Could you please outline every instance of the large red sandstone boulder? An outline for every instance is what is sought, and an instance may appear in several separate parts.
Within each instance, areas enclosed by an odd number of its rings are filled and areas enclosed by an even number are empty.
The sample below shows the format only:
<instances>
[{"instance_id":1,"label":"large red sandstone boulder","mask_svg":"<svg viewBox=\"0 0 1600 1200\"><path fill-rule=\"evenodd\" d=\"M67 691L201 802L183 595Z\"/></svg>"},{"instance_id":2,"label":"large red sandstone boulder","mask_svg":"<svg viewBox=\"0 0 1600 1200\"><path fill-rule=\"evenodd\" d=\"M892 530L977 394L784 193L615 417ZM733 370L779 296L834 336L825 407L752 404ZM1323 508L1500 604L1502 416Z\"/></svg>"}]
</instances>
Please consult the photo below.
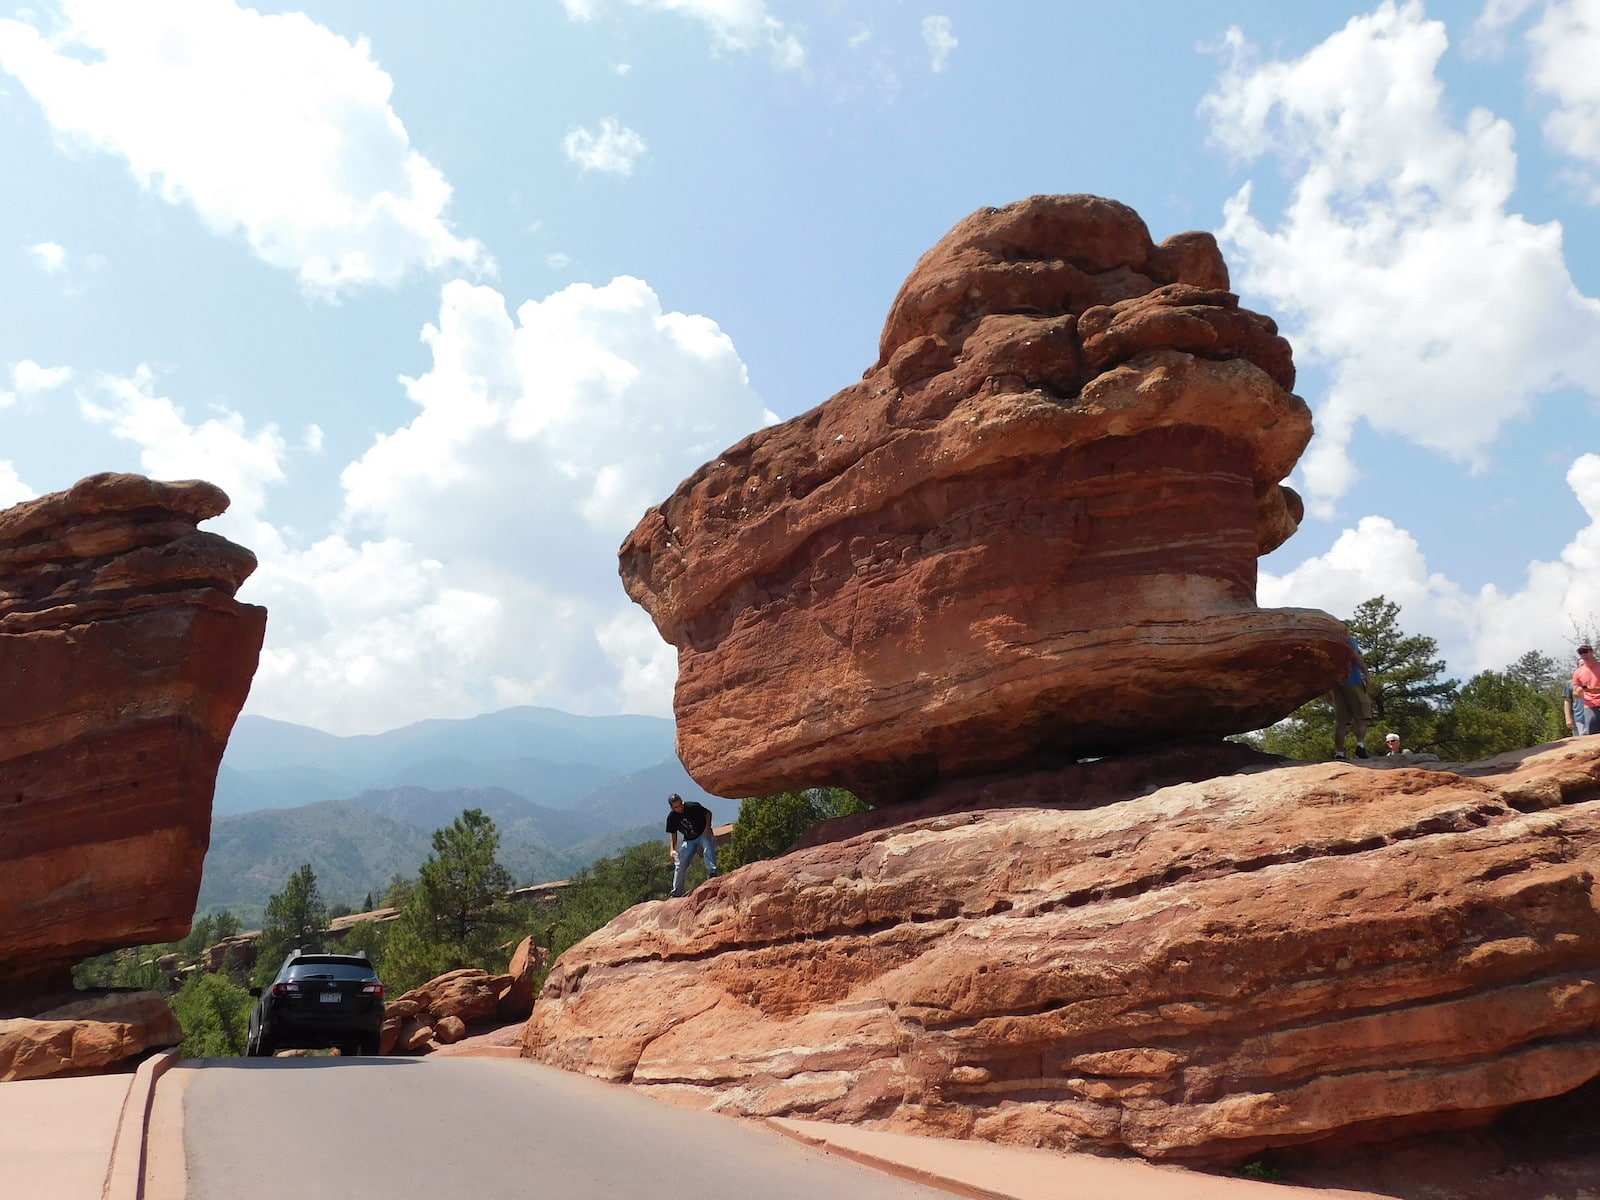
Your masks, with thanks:
<instances>
[{"instance_id":1,"label":"large red sandstone boulder","mask_svg":"<svg viewBox=\"0 0 1600 1200\"><path fill-rule=\"evenodd\" d=\"M1566 1093L1600 1074L1600 922L1594 880L1600 865L1600 739L1583 739L1465 771L1324 764L1281 768L1175 786L1088 811L1018 806L935 816L795 852L709 881L684 899L638 905L557 960L523 1034L526 1055L727 1113L821 1118L908 1131L1196 1161L1237 1161L1278 1145L1395 1134L1482 1121L1511 1105Z\"/></svg>"},{"instance_id":2,"label":"large red sandstone boulder","mask_svg":"<svg viewBox=\"0 0 1600 1200\"><path fill-rule=\"evenodd\" d=\"M1284 481L1313 432L1308 407L1294 394L1291 350L1269 318L1240 308L1213 238L1185 233L1157 245L1131 208L1092 196L1042 196L968 217L922 258L900 292L884 328L878 361L862 380L801 417L752 435L700 469L640 522L620 550L623 584L680 653L676 698L679 755L699 783L716 794L749 795L820 784L844 784L875 804L908 800L938 780L1264 727L1330 686L1349 670L1345 630L1324 613L1255 607L1256 560L1295 531L1303 507Z\"/></svg>"},{"instance_id":3,"label":"large red sandstone boulder","mask_svg":"<svg viewBox=\"0 0 1600 1200\"><path fill-rule=\"evenodd\" d=\"M162 483L135 476L106 474L86 478L71 489L0 511L0 1012L18 1015L5 998L60 988L74 962L107 949L174 940L188 932L207 850L214 782L225 743L249 689L265 629L266 611L232 598L256 564L251 552L195 526L228 506L224 492L206 482Z\"/></svg>"},{"instance_id":4,"label":"large red sandstone boulder","mask_svg":"<svg viewBox=\"0 0 1600 1200\"><path fill-rule=\"evenodd\" d=\"M119 1066L149 1050L180 1044L183 1034L164 997L154 992L108 992L78 1000L31 1017L0 1019L0 1082L96 1072Z\"/></svg>"}]
</instances>

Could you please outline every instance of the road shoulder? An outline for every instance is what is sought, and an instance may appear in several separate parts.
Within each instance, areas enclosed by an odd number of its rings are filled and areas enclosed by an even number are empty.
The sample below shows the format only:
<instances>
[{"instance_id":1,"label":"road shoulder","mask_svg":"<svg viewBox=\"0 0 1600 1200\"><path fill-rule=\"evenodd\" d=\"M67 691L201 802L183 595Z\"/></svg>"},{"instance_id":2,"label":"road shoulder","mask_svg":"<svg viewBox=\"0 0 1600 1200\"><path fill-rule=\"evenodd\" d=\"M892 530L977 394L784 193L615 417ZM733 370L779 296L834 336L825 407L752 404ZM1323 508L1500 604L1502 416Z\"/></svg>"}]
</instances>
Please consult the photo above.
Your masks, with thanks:
<instances>
[{"instance_id":1,"label":"road shoulder","mask_svg":"<svg viewBox=\"0 0 1600 1200\"><path fill-rule=\"evenodd\" d=\"M143 1200L185 1200L187 1193L187 1165L183 1125L183 1094L198 1067L185 1063L173 1067L162 1076L151 1106L147 1129Z\"/></svg>"}]
</instances>

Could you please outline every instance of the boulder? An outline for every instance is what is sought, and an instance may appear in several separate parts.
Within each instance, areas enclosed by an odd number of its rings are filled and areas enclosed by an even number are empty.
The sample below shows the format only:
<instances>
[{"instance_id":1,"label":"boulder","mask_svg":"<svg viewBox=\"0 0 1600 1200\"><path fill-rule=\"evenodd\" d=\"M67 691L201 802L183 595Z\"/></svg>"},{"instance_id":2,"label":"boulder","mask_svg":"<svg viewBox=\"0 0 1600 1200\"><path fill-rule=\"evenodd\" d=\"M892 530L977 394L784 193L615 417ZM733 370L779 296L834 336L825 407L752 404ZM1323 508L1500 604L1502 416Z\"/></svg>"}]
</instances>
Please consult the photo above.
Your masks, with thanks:
<instances>
[{"instance_id":1,"label":"boulder","mask_svg":"<svg viewBox=\"0 0 1600 1200\"><path fill-rule=\"evenodd\" d=\"M409 1053L423 1053L433 1047L434 1028L425 1022L412 1019L404 1022L401 1026L394 1044L382 1052Z\"/></svg>"},{"instance_id":2,"label":"boulder","mask_svg":"<svg viewBox=\"0 0 1600 1200\"><path fill-rule=\"evenodd\" d=\"M233 594L256 565L251 552L195 526L226 509L227 496L208 482L161 483L133 475L104 474L0 513L0 1000L64 985L72 964L106 949L176 940L190 929L207 844L216 772L227 737L249 689L265 629L266 610L236 602Z\"/></svg>"},{"instance_id":3,"label":"boulder","mask_svg":"<svg viewBox=\"0 0 1600 1200\"><path fill-rule=\"evenodd\" d=\"M742 796L823 784L844 785L875 805L906 802L951 779L1122 753L1190 737L1233 733L1269 725L1345 676L1352 659L1343 626L1322 612L1256 608L1256 560L1295 531L1303 506L1284 481L1312 435L1310 410L1295 394L1291 350L1270 318L1241 308L1211 235L1188 232L1157 245L1134 210L1106 199L1048 195L972 214L920 260L890 309L876 364L857 382L807 414L752 435L702 467L640 521L619 552L623 584L679 653L675 706L680 758L699 784L718 795Z\"/></svg>"},{"instance_id":4,"label":"boulder","mask_svg":"<svg viewBox=\"0 0 1600 1200\"><path fill-rule=\"evenodd\" d=\"M727 1114L818 1118L896 1130L1198 1163L1236 1163L1274 1147L1373 1138L1482 1123L1511 1106L1563 1094L1600 1076L1600 739L1580 739L1462 769L1332 763L1271 768L1167 787L1090 809L1020 805L935 815L813 846L709 881L685 898L638 905L557 959L524 1030L525 1055Z\"/></svg>"},{"instance_id":5,"label":"boulder","mask_svg":"<svg viewBox=\"0 0 1600 1200\"><path fill-rule=\"evenodd\" d=\"M413 1000L396 999L385 1003L384 1018L381 1028L379 1053L385 1055L395 1052L413 1027L418 1024L416 1019L421 1009Z\"/></svg>"},{"instance_id":6,"label":"boulder","mask_svg":"<svg viewBox=\"0 0 1600 1200\"><path fill-rule=\"evenodd\" d=\"M493 975L478 968L464 968L446 973L402 995L399 1000L413 1002L420 1013L429 1014L436 1020L448 1016L458 1017L469 1025L491 1019L495 1015L501 994L510 984L509 976Z\"/></svg>"},{"instance_id":7,"label":"boulder","mask_svg":"<svg viewBox=\"0 0 1600 1200\"><path fill-rule=\"evenodd\" d=\"M453 1016L447 1016L439 1019L434 1028L434 1040L440 1045L449 1045L459 1041L466 1036L467 1027L460 1017Z\"/></svg>"},{"instance_id":8,"label":"boulder","mask_svg":"<svg viewBox=\"0 0 1600 1200\"><path fill-rule=\"evenodd\" d=\"M534 942L530 934L522 940L513 952L508 968L508 981L497 1003L497 1017L506 1021L519 1020L529 1015L534 1001L536 981L548 964L548 951Z\"/></svg>"},{"instance_id":9,"label":"boulder","mask_svg":"<svg viewBox=\"0 0 1600 1200\"><path fill-rule=\"evenodd\" d=\"M178 1045L182 1041L183 1033L163 996L152 992L109 992L88 996L32 1017L0 1018L0 1082L99 1072L121 1066L150 1050Z\"/></svg>"},{"instance_id":10,"label":"boulder","mask_svg":"<svg viewBox=\"0 0 1600 1200\"><path fill-rule=\"evenodd\" d=\"M515 1021L528 1013L526 1006L520 1012L508 1011L506 999L519 984L513 974L493 975L479 968L462 968L442 975L386 1003L379 1053L418 1053L461 1040L471 1026L499 1020Z\"/></svg>"}]
</instances>

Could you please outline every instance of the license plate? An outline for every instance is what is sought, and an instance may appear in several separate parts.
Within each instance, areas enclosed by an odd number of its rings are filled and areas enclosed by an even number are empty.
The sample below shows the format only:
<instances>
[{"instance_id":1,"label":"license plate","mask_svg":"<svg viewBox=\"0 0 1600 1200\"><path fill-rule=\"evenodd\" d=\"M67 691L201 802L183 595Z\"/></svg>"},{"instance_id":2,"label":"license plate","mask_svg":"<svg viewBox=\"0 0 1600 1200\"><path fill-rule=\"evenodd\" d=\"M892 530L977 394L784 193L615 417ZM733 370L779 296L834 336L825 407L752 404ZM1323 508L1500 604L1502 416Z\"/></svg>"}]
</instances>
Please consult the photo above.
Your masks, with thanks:
<instances>
[{"instance_id":1,"label":"license plate","mask_svg":"<svg viewBox=\"0 0 1600 1200\"><path fill-rule=\"evenodd\" d=\"M320 1003L339 1003L341 1000L341 994L337 992L325 992L320 994Z\"/></svg>"}]
</instances>

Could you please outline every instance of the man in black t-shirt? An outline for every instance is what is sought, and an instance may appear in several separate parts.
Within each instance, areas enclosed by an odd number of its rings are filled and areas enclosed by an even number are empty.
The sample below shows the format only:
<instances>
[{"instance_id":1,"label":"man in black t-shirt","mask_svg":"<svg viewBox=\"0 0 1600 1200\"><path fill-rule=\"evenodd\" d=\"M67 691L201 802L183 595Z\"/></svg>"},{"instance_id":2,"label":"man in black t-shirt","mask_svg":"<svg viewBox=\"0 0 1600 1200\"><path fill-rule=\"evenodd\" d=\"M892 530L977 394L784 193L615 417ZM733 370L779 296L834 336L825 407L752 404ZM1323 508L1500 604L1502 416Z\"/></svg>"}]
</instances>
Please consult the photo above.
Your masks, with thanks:
<instances>
[{"instance_id":1,"label":"man in black t-shirt","mask_svg":"<svg viewBox=\"0 0 1600 1200\"><path fill-rule=\"evenodd\" d=\"M689 864L696 853L703 853L708 876L713 877L719 874L712 828L712 812L697 802L685 802L677 793L668 797L670 811L666 823L671 856L675 866L671 896L678 897L684 895L685 879ZM678 840L680 835L684 838L681 848Z\"/></svg>"}]
</instances>

